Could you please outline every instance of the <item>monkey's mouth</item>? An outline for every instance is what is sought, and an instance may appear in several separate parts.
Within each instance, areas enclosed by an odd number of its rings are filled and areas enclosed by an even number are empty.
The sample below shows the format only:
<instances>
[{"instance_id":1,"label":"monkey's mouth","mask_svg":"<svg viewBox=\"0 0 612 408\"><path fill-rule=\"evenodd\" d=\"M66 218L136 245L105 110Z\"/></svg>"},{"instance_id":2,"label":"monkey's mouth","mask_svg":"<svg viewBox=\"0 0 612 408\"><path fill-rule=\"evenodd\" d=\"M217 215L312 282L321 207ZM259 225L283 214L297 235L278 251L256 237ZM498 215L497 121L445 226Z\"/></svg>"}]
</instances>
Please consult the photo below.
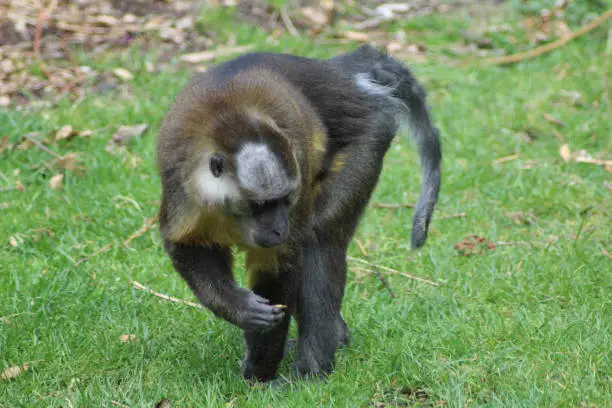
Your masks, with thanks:
<instances>
[{"instance_id":1,"label":"monkey's mouth","mask_svg":"<svg viewBox=\"0 0 612 408\"><path fill-rule=\"evenodd\" d=\"M282 230L278 229L274 229L260 233L254 233L252 237L252 242L256 247L263 248L273 248L281 245L286 243L288 236L288 229Z\"/></svg>"}]
</instances>

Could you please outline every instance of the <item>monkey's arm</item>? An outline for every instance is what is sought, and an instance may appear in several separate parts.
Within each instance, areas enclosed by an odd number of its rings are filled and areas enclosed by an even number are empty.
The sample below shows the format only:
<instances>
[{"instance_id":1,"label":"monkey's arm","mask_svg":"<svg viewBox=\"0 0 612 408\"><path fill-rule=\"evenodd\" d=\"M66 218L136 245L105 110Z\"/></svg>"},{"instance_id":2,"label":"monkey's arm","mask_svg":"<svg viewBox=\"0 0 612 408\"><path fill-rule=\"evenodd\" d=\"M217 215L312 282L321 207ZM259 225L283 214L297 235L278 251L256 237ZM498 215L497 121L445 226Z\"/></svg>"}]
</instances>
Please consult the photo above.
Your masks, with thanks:
<instances>
[{"instance_id":1,"label":"monkey's arm","mask_svg":"<svg viewBox=\"0 0 612 408\"><path fill-rule=\"evenodd\" d=\"M222 318L246 331L265 331L273 328L282 321L284 314L283 310L270 304L268 300L246 289L239 287L233 278L231 268L231 253L229 248L214 246L209 246L174 243L164 238L164 245L170 257L175 268L186 281L203 306L209 309L217 316Z\"/></svg>"}]
</instances>

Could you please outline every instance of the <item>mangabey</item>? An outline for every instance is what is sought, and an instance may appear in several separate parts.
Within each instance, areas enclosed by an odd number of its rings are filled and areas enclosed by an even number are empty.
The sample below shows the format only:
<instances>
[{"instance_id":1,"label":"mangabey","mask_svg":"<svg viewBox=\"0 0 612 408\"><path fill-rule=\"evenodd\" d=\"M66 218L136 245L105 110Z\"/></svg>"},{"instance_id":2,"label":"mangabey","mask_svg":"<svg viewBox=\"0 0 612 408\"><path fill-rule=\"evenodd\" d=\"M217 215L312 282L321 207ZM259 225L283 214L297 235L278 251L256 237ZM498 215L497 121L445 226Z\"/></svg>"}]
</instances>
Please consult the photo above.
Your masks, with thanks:
<instances>
[{"instance_id":1,"label":"mangabey","mask_svg":"<svg viewBox=\"0 0 612 408\"><path fill-rule=\"evenodd\" d=\"M204 306L218 316L243 329L248 351L242 367L244 378L265 381L274 377L283 354L291 314L295 317L299 329L294 373L303 376L331 373L336 349L348 340L348 329L340 313L346 278L346 250L378 180L385 155L403 117L407 119L419 149L422 169L422 186L413 221L412 248L423 246L440 187L441 148L436 128L431 124L423 89L407 68L384 52L366 45L354 51L328 60L317 60L283 54L261 53L246 54L194 77L178 96L163 123L158 142L158 164L163 188L159 222L166 249L175 267ZM237 286L232 273L232 246L245 251L250 290Z\"/></svg>"}]
</instances>

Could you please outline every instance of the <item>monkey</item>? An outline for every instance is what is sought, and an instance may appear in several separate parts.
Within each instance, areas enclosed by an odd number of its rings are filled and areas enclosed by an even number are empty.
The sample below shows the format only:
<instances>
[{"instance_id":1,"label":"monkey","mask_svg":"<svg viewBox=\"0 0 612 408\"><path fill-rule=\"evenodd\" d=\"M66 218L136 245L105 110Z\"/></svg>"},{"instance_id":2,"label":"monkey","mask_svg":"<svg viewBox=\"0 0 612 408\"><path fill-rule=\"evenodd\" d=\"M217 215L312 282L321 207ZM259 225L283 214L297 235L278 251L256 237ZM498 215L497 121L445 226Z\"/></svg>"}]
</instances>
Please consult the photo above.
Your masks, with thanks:
<instances>
[{"instance_id":1,"label":"monkey","mask_svg":"<svg viewBox=\"0 0 612 408\"><path fill-rule=\"evenodd\" d=\"M159 222L164 247L173 265L203 305L216 316L240 328L244 334L247 352L241 366L244 379L266 382L275 378L282 359L291 317L297 322L297 343L292 372L296 377L324 378L333 372L336 350L350 341L349 329L340 312L346 283L347 249L379 179L386 154L402 123L407 122L419 152L422 171L420 196L412 219L411 248L423 247L440 189L442 151L438 129L433 125L424 89L406 66L382 49L367 45L325 60L280 53L258 52L243 54L193 77L179 93L162 122L157 142L157 162L162 188ZM233 276L233 250L245 251L249 288L239 287Z\"/></svg>"}]
</instances>

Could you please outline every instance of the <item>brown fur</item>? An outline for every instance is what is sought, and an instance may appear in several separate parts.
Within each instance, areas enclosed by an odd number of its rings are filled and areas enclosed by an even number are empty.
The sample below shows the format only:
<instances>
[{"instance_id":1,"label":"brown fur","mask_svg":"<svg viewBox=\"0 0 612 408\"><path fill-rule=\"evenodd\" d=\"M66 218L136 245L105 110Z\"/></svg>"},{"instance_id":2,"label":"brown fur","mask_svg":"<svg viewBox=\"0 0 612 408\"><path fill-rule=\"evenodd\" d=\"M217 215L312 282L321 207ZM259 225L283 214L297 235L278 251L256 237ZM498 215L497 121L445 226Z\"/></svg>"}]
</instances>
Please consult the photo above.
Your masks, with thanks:
<instances>
[{"instance_id":1,"label":"brown fur","mask_svg":"<svg viewBox=\"0 0 612 408\"><path fill-rule=\"evenodd\" d=\"M311 188L315 174L319 171L326 149L327 140L324 128L311 106L285 79L269 71L254 69L237 75L229 84L213 83L208 75L196 76L178 97L161 128L158 144L158 163L162 176L161 224L163 236L173 242L228 246L243 246L235 224L230 217L225 216L219 208L202 208L194 197L194 192L191 182L192 176L203 153L218 150L233 152L242 141L240 137L249 131L249 126L269 126L281 135L274 142L281 150L292 172L300 176L302 188L297 207L293 212L290 222L293 236L292 241L298 241L307 226L308 215L312 210L313 200ZM276 249L251 251L249 270L261 269L261 263L277 268ZM169 172L171 177L164 177Z\"/></svg>"}]
</instances>

